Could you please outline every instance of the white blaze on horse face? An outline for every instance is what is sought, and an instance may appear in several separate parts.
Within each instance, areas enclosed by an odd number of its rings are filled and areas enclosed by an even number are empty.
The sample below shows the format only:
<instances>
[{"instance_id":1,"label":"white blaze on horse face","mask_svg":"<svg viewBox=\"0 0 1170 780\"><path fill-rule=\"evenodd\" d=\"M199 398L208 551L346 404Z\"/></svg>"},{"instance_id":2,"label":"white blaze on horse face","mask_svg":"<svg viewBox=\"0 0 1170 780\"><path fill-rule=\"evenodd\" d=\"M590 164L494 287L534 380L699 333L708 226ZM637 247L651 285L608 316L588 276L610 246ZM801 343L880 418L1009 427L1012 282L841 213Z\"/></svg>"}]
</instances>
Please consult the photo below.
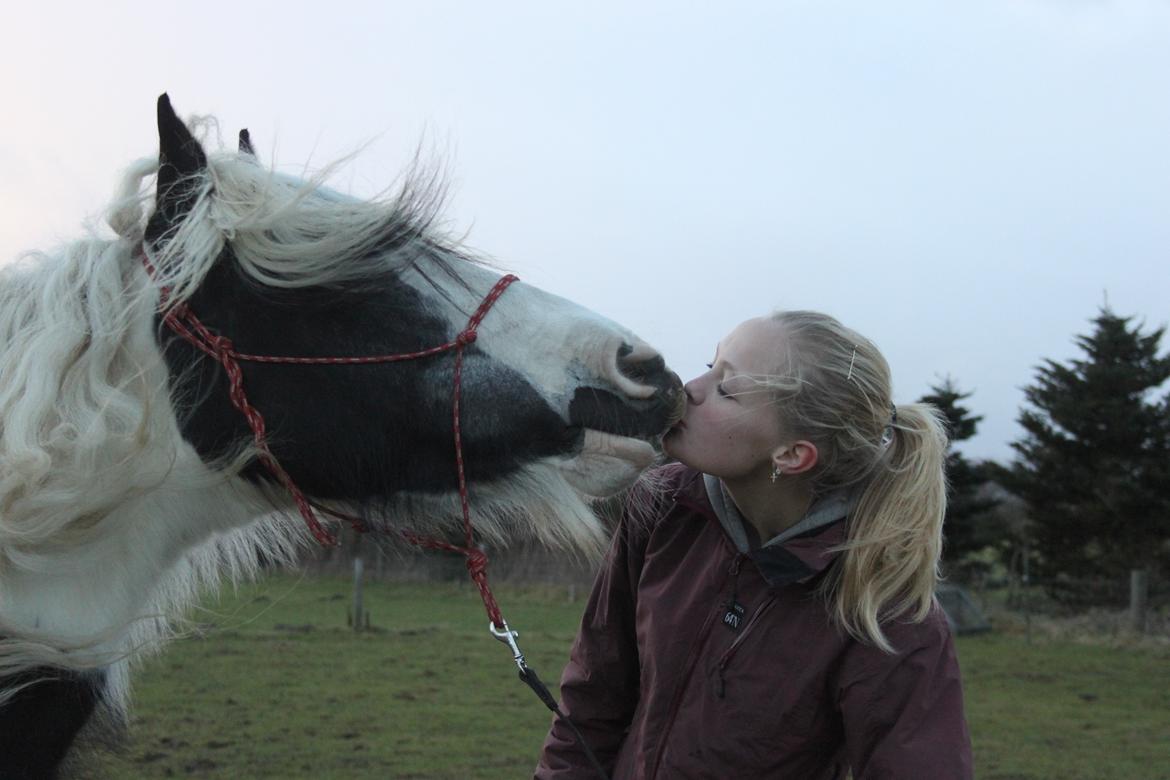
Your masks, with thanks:
<instances>
[{"instance_id":1,"label":"white blaze on horse face","mask_svg":"<svg viewBox=\"0 0 1170 780\"><path fill-rule=\"evenodd\" d=\"M492 359L520 374L569 425L571 401L580 387L605 389L622 398L644 402L661 389L625 376L618 360L632 364L657 358L660 354L625 328L577 304L518 281L509 286L479 326L476 347ZM634 483L640 472L652 464L657 454L650 444L638 439L586 429L581 452L549 459L565 481L581 494L598 497L611 495ZM456 259L460 275L473 292L453 283L444 288L461 310L437 296L430 283L412 269L403 276L449 320L456 331L463 328L470 313L474 312L499 277L484 269Z\"/></svg>"},{"instance_id":2,"label":"white blaze on horse face","mask_svg":"<svg viewBox=\"0 0 1170 780\"><path fill-rule=\"evenodd\" d=\"M577 389L583 386L601 387L627 399L646 400L658 392L658 388L635 381L620 371L619 358L624 346L634 349L623 359L627 361L650 360L659 353L627 329L575 303L521 282L510 285L479 326L476 347L488 356L524 376L555 410L568 420L569 403ZM498 278L494 273L461 261L458 273L472 289L473 294L456 284L445 285L445 290L463 311L456 311L451 304L438 298L428 282L411 269L406 280L444 313L456 329L462 329L470 312L474 312Z\"/></svg>"}]
</instances>

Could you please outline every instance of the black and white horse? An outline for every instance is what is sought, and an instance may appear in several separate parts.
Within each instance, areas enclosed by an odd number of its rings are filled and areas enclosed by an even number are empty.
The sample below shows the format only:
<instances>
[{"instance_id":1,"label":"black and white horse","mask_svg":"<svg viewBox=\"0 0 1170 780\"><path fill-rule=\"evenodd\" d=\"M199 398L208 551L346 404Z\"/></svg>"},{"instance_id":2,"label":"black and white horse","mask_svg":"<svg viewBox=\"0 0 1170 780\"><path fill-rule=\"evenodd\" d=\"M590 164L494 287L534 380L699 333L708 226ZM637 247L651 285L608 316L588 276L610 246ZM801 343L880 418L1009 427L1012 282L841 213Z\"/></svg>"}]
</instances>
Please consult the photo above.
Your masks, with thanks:
<instances>
[{"instance_id":1,"label":"black and white horse","mask_svg":"<svg viewBox=\"0 0 1170 780\"><path fill-rule=\"evenodd\" d=\"M159 314L183 303L242 352L274 355L355 356L416 351L452 340L499 278L434 230L434 189L409 183L396 197L363 201L265 169L248 149L208 155L163 95L158 105L160 157L132 165L106 218L116 238L94 237L0 268L0 777L52 777L82 727L97 714L124 717L131 661L169 637L172 616L219 578L252 575L262 560L290 560L308 535L290 505L289 495L262 466L253 431L231 402L225 369L164 327ZM600 532L586 497L609 494L629 484L654 458L653 442L679 415L682 387L656 352L623 328L561 298L517 282L492 307L464 352L461 424L468 486L477 529L489 541L527 534L559 545L596 546ZM272 456L313 501L358 514L377 531L404 526L443 534L459 524L451 405L453 361L444 355L401 363L333 366L245 364L247 399L264 414Z\"/></svg>"}]
</instances>

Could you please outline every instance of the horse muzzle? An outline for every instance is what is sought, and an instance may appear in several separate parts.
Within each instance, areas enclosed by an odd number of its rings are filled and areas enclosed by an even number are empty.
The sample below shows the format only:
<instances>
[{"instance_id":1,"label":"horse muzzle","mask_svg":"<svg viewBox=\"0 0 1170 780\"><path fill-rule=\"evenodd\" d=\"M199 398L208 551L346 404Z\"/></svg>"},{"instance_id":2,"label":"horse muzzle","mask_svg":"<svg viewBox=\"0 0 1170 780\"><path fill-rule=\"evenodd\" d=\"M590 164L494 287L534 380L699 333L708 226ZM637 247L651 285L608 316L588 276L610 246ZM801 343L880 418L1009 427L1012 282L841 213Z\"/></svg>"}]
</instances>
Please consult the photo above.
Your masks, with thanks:
<instances>
[{"instance_id":1,"label":"horse muzzle","mask_svg":"<svg viewBox=\"0 0 1170 780\"><path fill-rule=\"evenodd\" d=\"M664 434L685 413L686 401L683 385L677 374L667 368L662 357L647 347L639 349L624 345L618 355L617 366L621 378L611 387L582 386L576 390L569 404L569 420L572 427L651 442Z\"/></svg>"}]
</instances>

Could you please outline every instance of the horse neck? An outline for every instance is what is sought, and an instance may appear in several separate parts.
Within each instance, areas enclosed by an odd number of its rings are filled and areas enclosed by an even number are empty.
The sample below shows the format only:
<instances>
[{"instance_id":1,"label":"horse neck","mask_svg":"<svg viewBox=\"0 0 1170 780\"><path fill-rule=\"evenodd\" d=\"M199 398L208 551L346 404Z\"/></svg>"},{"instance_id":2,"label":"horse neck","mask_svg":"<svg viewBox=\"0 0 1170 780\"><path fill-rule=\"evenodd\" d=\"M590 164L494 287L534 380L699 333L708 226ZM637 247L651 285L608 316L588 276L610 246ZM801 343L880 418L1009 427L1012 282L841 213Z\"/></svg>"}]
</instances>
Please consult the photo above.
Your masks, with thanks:
<instances>
[{"instance_id":1,"label":"horse neck","mask_svg":"<svg viewBox=\"0 0 1170 780\"><path fill-rule=\"evenodd\" d=\"M0 464L0 634L53 646L87 648L76 663L90 663L102 653L123 652L163 629L143 629L154 617L191 598L199 584L213 579L217 561L242 574L255 567L256 549L240 539L238 532L266 507L256 488L204 464L181 436L169 396L167 372L155 338L153 318L157 299L126 242L94 242L74 246L31 272L15 275L0 286L0 347ZM288 545L277 538L263 542L272 556L281 559ZM0 648L0 667L13 655L11 643ZM44 657L41 663L71 663L68 657Z\"/></svg>"},{"instance_id":2,"label":"horse neck","mask_svg":"<svg viewBox=\"0 0 1170 780\"><path fill-rule=\"evenodd\" d=\"M259 548L275 559L289 558L292 543L272 530L262 535L247 528L263 509L263 497L243 480L216 478L189 448L172 465L173 478L146 493L126 500L89 529L74 531L60 539L33 549L11 548L0 572L0 591L5 594L0 634L46 639L61 647L84 647L81 657L100 662L100 655L137 650L136 644L149 643L164 626L153 624L194 598L201 588L215 584L221 565L231 574L245 576L256 569Z\"/></svg>"}]
</instances>

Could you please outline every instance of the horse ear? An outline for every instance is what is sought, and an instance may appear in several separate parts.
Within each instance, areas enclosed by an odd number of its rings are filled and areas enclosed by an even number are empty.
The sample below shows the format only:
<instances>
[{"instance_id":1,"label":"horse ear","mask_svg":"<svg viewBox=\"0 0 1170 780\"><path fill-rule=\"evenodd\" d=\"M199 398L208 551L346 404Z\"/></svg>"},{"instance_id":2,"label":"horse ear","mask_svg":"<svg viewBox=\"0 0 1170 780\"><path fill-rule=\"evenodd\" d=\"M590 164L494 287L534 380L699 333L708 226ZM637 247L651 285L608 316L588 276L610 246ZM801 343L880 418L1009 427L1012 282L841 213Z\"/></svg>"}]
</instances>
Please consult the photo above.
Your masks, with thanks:
<instances>
[{"instance_id":1,"label":"horse ear","mask_svg":"<svg viewBox=\"0 0 1170 780\"><path fill-rule=\"evenodd\" d=\"M252 157L257 157L251 141L249 132L247 128L239 130L239 152L242 154L246 154Z\"/></svg>"},{"instance_id":2,"label":"horse ear","mask_svg":"<svg viewBox=\"0 0 1170 780\"><path fill-rule=\"evenodd\" d=\"M175 224L193 205L196 195L188 180L207 167L207 159L203 149L187 127L174 112L167 94L163 93L157 100L157 117L159 137L159 169L156 188L156 217L161 216L169 226Z\"/></svg>"}]
</instances>

